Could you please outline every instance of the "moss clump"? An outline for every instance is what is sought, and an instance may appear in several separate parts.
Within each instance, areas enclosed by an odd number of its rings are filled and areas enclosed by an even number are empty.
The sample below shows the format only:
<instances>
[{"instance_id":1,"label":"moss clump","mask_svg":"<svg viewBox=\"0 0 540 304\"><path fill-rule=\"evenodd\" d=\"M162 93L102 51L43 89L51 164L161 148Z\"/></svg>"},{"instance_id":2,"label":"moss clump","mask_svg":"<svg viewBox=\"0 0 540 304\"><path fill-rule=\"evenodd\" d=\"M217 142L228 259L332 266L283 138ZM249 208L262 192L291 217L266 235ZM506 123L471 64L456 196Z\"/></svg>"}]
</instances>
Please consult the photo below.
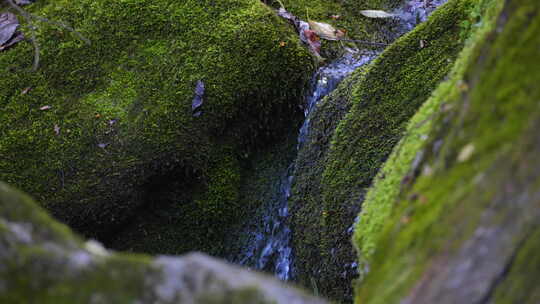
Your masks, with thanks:
<instances>
[{"instance_id":1,"label":"moss clump","mask_svg":"<svg viewBox=\"0 0 540 304\"><path fill-rule=\"evenodd\" d=\"M353 106L335 128L335 121L322 127L324 135L315 132L310 140L313 144L304 149L314 149L309 157L306 164L318 159L317 170L307 170L319 177L311 179L300 177L294 192L298 196L293 205L297 213L293 225L297 227L311 227L310 231L315 231L310 236L302 231L294 244L304 244L296 248L301 281L309 286L312 276L322 294L341 300L350 293L349 284L356 271L353 267L354 253L349 242L350 232L349 228L358 212L366 190L378 170L402 135L408 121L449 71L452 63L464 44L459 38L461 30L460 22L466 19L468 10L472 5L472 1L451 1L431 16L427 22L418 26L415 30L399 39L381 54L362 74L351 87L348 99ZM324 144L330 135L331 141ZM322 149L317 142L323 142ZM334 109L340 106L330 106Z\"/></svg>"},{"instance_id":2,"label":"moss clump","mask_svg":"<svg viewBox=\"0 0 540 304\"><path fill-rule=\"evenodd\" d=\"M147 256L118 254L106 250L95 242L83 242L66 227L53 220L27 196L0 182L0 275L0 302L17 304L33 302L46 303L132 303L136 302L147 303L288 303L324 303L324 301L306 295L301 291L286 286L278 280L235 267L201 254L191 254L180 257L163 257L151 258Z\"/></svg>"},{"instance_id":3,"label":"moss clump","mask_svg":"<svg viewBox=\"0 0 540 304\"><path fill-rule=\"evenodd\" d=\"M472 12L479 12L483 15L482 22L482 27L477 27L467 40L466 47L460 54L459 59L454 65L447 81L441 83L431 96L422 106L409 122L404 137L394 149L391 155L379 172L367 194L363 205L361 215L362 223L358 225L355 234L355 241L362 261L368 262L375 249L379 234L394 206L394 202L402 189L402 183L408 184L411 178L418 172L420 163L424 158L426 153L422 148L426 143L429 133L432 129L437 116L446 111L451 107L446 101L451 97L456 98L455 94L460 92L455 87L464 87L461 80L465 67L471 59L475 46L483 40L485 35L492 29L499 7L493 5L492 1L483 1L470 8L469 18ZM463 32L459 36L466 37L471 28L462 26ZM478 20L466 19L467 23L480 24ZM443 142L439 140L437 147Z\"/></svg>"},{"instance_id":4,"label":"moss clump","mask_svg":"<svg viewBox=\"0 0 540 304\"><path fill-rule=\"evenodd\" d=\"M377 181L368 196L374 200L367 202L355 236L355 241L362 257L370 263L370 273L358 284L356 301L363 303L395 303L402 302L425 303L498 302L535 302L538 298L538 284L528 285L522 279L534 281L538 274L534 270L522 272L525 263L536 264L536 258L523 262L537 246L537 233L540 216L538 212L538 150L537 130L540 119L538 104L540 93L537 84L540 78L536 53L540 42L540 5L535 1L505 1L479 1L482 13L481 26L456 64L451 79L440 86L426 106L444 105L441 111L437 111L427 140L419 146L414 137L406 137L399 148L395 150L390 162L399 165ZM417 161L411 161L416 152L424 156ZM388 196L373 195L389 192ZM427 112L420 112L417 120ZM521 290L515 293L518 284Z\"/></svg>"},{"instance_id":5,"label":"moss clump","mask_svg":"<svg viewBox=\"0 0 540 304\"><path fill-rule=\"evenodd\" d=\"M294 184L292 188L292 194L289 202L290 208L292 230L296 232L292 240L295 253L295 266L297 270L297 278L303 285L318 289L318 286L313 286L313 282L321 272L325 271L327 265L321 262L320 246L322 241L320 217L323 213L323 209L321 194L322 188L321 181L331 137L340 120L344 117L351 107L351 91L364 75L365 68L361 68L345 79L340 84L330 95L319 102L310 115L310 130L307 139L299 151L295 164L294 179ZM340 285L341 298L351 297L352 291L349 284Z\"/></svg>"},{"instance_id":6,"label":"moss clump","mask_svg":"<svg viewBox=\"0 0 540 304\"><path fill-rule=\"evenodd\" d=\"M164 176L197 187L192 197L200 223L213 232L224 223L234 222L241 171L240 162L289 128L301 115L298 106L302 101L303 91L313 69L312 59L288 24L258 0L182 1L132 1L42 1L38 6L28 6L35 14L70 24L93 43L87 45L68 32L47 24L40 24L38 35L41 52L40 69L35 74L29 71L33 53L30 43L20 43L0 56L0 65L6 76L0 80L0 156L0 179L17 186L39 198L54 215L86 235L106 238L136 212L153 190L145 187ZM193 117L190 109L196 80L203 80L206 88L202 116ZM49 110L39 110L47 104Z\"/></svg>"}]
</instances>

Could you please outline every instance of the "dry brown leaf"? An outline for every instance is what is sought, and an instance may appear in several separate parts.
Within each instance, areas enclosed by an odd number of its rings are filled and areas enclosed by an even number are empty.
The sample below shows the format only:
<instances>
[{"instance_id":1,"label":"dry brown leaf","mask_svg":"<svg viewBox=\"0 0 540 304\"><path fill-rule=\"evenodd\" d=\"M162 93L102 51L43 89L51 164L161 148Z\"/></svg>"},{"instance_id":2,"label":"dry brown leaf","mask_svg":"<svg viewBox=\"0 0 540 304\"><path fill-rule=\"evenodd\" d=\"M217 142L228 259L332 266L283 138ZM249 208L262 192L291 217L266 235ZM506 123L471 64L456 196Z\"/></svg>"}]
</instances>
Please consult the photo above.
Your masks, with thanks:
<instances>
[{"instance_id":1,"label":"dry brown leaf","mask_svg":"<svg viewBox=\"0 0 540 304\"><path fill-rule=\"evenodd\" d=\"M326 23L318 22L310 20L309 23L308 21L310 27L320 38L328 40L338 40L343 37L345 33L343 31L335 29L332 25Z\"/></svg>"}]
</instances>

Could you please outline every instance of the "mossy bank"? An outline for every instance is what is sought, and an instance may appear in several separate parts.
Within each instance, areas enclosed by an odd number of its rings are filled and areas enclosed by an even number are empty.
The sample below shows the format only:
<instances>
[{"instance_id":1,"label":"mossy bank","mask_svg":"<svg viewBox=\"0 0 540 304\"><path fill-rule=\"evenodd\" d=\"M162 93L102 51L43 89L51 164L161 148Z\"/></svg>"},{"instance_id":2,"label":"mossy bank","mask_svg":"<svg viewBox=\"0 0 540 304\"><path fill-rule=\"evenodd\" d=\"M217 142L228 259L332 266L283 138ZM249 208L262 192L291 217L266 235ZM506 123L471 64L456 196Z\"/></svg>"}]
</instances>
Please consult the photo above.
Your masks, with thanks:
<instances>
[{"instance_id":1,"label":"mossy bank","mask_svg":"<svg viewBox=\"0 0 540 304\"><path fill-rule=\"evenodd\" d=\"M259 1L159 1L41 1L27 8L34 14L69 24L92 43L87 44L71 32L47 23L39 23L37 33L41 59L37 72L30 71L34 53L31 43L20 43L0 55L0 64L5 76L0 81L0 180L17 186L38 198L55 216L86 235L107 239L141 208L160 208L160 202L172 203L182 214L172 219L183 237L170 248L153 248L162 252L180 252L193 248L218 254L221 246L217 240L225 227L241 216L238 196L244 160L297 124L301 116L300 107L306 85L314 67L310 54L299 41L291 26L275 15L274 11ZM197 80L203 80L205 87L202 115L193 117L191 107ZM194 226L202 228L191 233Z\"/></svg>"},{"instance_id":2,"label":"mossy bank","mask_svg":"<svg viewBox=\"0 0 540 304\"><path fill-rule=\"evenodd\" d=\"M291 205L293 217L294 243L299 280L307 286L312 286L325 295L338 300L350 301L352 294L350 283L356 273L355 258L350 241L354 219L358 213L366 191L377 172L403 134L407 122L414 114L449 71L457 55L462 48L468 30L461 27L461 22L469 18L469 12L473 6L473 1L457 0L440 7L427 21L391 45L368 66L357 71L332 94L323 100L312 116L313 126L307 144L301 149L297 163L296 176Z\"/></svg>"},{"instance_id":3,"label":"mossy bank","mask_svg":"<svg viewBox=\"0 0 540 304\"><path fill-rule=\"evenodd\" d=\"M220 303L284 303L325 303L325 301L306 295L303 291L288 287L276 279L233 266L201 254L195 253L180 257L162 256L152 258L148 256L119 254L107 250L95 241L84 242L66 227L51 218L26 195L0 182L0 277L0 302L5 303L129 303L199 303L203 304Z\"/></svg>"},{"instance_id":4,"label":"mossy bank","mask_svg":"<svg viewBox=\"0 0 540 304\"><path fill-rule=\"evenodd\" d=\"M538 186L540 179L538 172L538 139L540 87L540 64L537 57L540 44L540 4L536 1L526 0L486 1L477 2L475 34L460 57L448 81L442 84L409 125L409 134L395 150L370 191L353 240L359 249L360 258L369 265L369 272L357 285L356 302L363 303L537 303L540 299L538 257L539 238L540 220Z\"/></svg>"}]
</instances>

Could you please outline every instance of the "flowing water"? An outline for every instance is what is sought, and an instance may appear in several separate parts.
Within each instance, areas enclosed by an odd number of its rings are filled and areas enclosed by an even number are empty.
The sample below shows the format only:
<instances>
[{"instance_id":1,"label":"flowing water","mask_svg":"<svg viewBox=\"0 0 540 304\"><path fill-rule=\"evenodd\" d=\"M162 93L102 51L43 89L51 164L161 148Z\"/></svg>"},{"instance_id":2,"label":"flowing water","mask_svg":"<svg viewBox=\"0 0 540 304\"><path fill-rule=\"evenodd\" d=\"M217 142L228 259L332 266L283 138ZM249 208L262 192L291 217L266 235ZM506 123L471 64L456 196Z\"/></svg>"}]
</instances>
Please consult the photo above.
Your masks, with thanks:
<instances>
[{"instance_id":1,"label":"flowing water","mask_svg":"<svg viewBox=\"0 0 540 304\"><path fill-rule=\"evenodd\" d=\"M288 200L291 194L291 187L293 179L294 163L289 166L280 179L277 199L265 206L261 221L256 230L248 232L250 234L248 244L245 245L244 250L235 260L239 264L275 273L281 280L289 280L293 274L292 267L291 231L287 224L288 210ZM373 52L367 55L349 53L332 63L319 69L312 78L311 93L306 100L305 113L306 118L299 132L298 140L298 150L308 137L310 122L309 115L320 100L334 90L340 81L359 67L369 62L376 56Z\"/></svg>"},{"instance_id":2,"label":"flowing water","mask_svg":"<svg viewBox=\"0 0 540 304\"><path fill-rule=\"evenodd\" d=\"M293 181L294 161L281 176L275 200L268 202L264 208L261 216L258 220L257 229L245 232L248 236L242 252L231 260L239 264L261 270L272 272L282 280L289 280L293 275L293 254L291 246L291 231L288 225L288 201L291 194L291 186ZM318 102L333 91L344 78L358 68L368 63L379 54L375 52L362 53L349 51L346 55L329 64L318 69L312 78L311 87L311 93L306 100L304 113L306 118L299 131L297 149L301 148L309 134L310 124L310 114L316 107ZM397 36L406 33L419 23L425 21L431 12L438 6L442 4L447 0L411 0L405 2L403 6L393 12L399 24Z\"/></svg>"}]
</instances>

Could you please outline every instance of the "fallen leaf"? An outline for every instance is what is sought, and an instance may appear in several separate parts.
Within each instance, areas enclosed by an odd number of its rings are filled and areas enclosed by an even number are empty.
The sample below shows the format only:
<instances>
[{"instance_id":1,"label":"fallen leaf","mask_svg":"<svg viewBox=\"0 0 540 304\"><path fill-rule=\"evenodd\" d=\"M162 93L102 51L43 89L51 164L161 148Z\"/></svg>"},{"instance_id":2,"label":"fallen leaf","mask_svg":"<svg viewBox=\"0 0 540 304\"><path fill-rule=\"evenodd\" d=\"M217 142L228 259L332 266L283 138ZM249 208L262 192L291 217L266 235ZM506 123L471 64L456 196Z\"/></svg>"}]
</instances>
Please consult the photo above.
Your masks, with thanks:
<instances>
[{"instance_id":1,"label":"fallen leaf","mask_svg":"<svg viewBox=\"0 0 540 304\"><path fill-rule=\"evenodd\" d=\"M320 38L328 40L338 40L342 38L345 34L343 31L335 29L332 25L325 23L313 21L308 21L309 25L312 31L314 31Z\"/></svg>"},{"instance_id":2,"label":"fallen leaf","mask_svg":"<svg viewBox=\"0 0 540 304\"><path fill-rule=\"evenodd\" d=\"M295 28L300 38L304 43L308 44L309 49L312 53L314 55L319 58L323 58L319 55L321 44L320 46L319 36L316 37L312 34L316 34L310 29L310 25L306 22L299 19L299 18L287 11L282 7L277 10L277 15L289 21Z\"/></svg>"},{"instance_id":3,"label":"fallen leaf","mask_svg":"<svg viewBox=\"0 0 540 304\"><path fill-rule=\"evenodd\" d=\"M98 119L102 116L98 113L95 113L95 118Z\"/></svg>"},{"instance_id":4,"label":"fallen leaf","mask_svg":"<svg viewBox=\"0 0 540 304\"><path fill-rule=\"evenodd\" d=\"M320 56L320 52L321 44L319 36L312 30L308 29L305 29L303 33L306 38L308 44L310 48L316 55Z\"/></svg>"},{"instance_id":5,"label":"fallen leaf","mask_svg":"<svg viewBox=\"0 0 540 304\"><path fill-rule=\"evenodd\" d=\"M21 95L24 95L28 93L31 89L31 87L28 87L24 89L21 93Z\"/></svg>"},{"instance_id":6,"label":"fallen leaf","mask_svg":"<svg viewBox=\"0 0 540 304\"><path fill-rule=\"evenodd\" d=\"M15 0L15 3L20 6L30 4L36 1L34 0Z\"/></svg>"},{"instance_id":7,"label":"fallen leaf","mask_svg":"<svg viewBox=\"0 0 540 304\"><path fill-rule=\"evenodd\" d=\"M16 31L19 26L19 22L14 14L7 12L9 13L4 13L0 14L0 45L3 45L11 39L14 35Z\"/></svg>"},{"instance_id":8,"label":"fallen leaf","mask_svg":"<svg viewBox=\"0 0 540 304\"><path fill-rule=\"evenodd\" d=\"M279 43L280 47L282 47L286 46L286 42L282 41Z\"/></svg>"},{"instance_id":9,"label":"fallen leaf","mask_svg":"<svg viewBox=\"0 0 540 304\"><path fill-rule=\"evenodd\" d=\"M21 41L25 38L23 33L19 32L16 32L14 36L8 41L4 44L0 46L0 51L2 51L8 48Z\"/></svg>"},{"instance_id":10,"label":"fallen leaf","mask_svg":"<svg viewBox=\"0 0 540 304\"><path fill-rule=\"evenodd\" d=\"M52 108L50 105L46 105L41 107L40 108L41 111L48 110Z\"/></svg>"},{"instance_id":11,"label":"fallen leaf","mask_svg":"<svg viewBox=\"0 0 540 304\"><path fill-rule=\"evenodd\" d=\"M369 18L391 18L396 16L393 14L391 14L381 10L361 10L360 13L365 16Z\"/></svg>"},{"instance_id":12,"label":"fallen leaf","mask_svg":"<svg viewBox=\"0 0 540 304\"><path fill-rule=\"evenodd\" d=\"M205 88L204 84L202 80L198 80L196 84L196 86L194 92L195 95L192 101L192 108L193 116L196 117L200 116L202 113L201 111L197 111L203 104L203 97L205 92Z\"/></svg>"},{"instance_id":13,"label":"fallen leaf","mask_svg":"<svg viewBox=\"0 0 540 304\"><path fill-rule=\"evenodd\" d=\"M469 143L462 148L457 158L458 162L464 162L470 159L474 152L475 148L475 146L471 143Z\"/></svg>"}]
</instances>

